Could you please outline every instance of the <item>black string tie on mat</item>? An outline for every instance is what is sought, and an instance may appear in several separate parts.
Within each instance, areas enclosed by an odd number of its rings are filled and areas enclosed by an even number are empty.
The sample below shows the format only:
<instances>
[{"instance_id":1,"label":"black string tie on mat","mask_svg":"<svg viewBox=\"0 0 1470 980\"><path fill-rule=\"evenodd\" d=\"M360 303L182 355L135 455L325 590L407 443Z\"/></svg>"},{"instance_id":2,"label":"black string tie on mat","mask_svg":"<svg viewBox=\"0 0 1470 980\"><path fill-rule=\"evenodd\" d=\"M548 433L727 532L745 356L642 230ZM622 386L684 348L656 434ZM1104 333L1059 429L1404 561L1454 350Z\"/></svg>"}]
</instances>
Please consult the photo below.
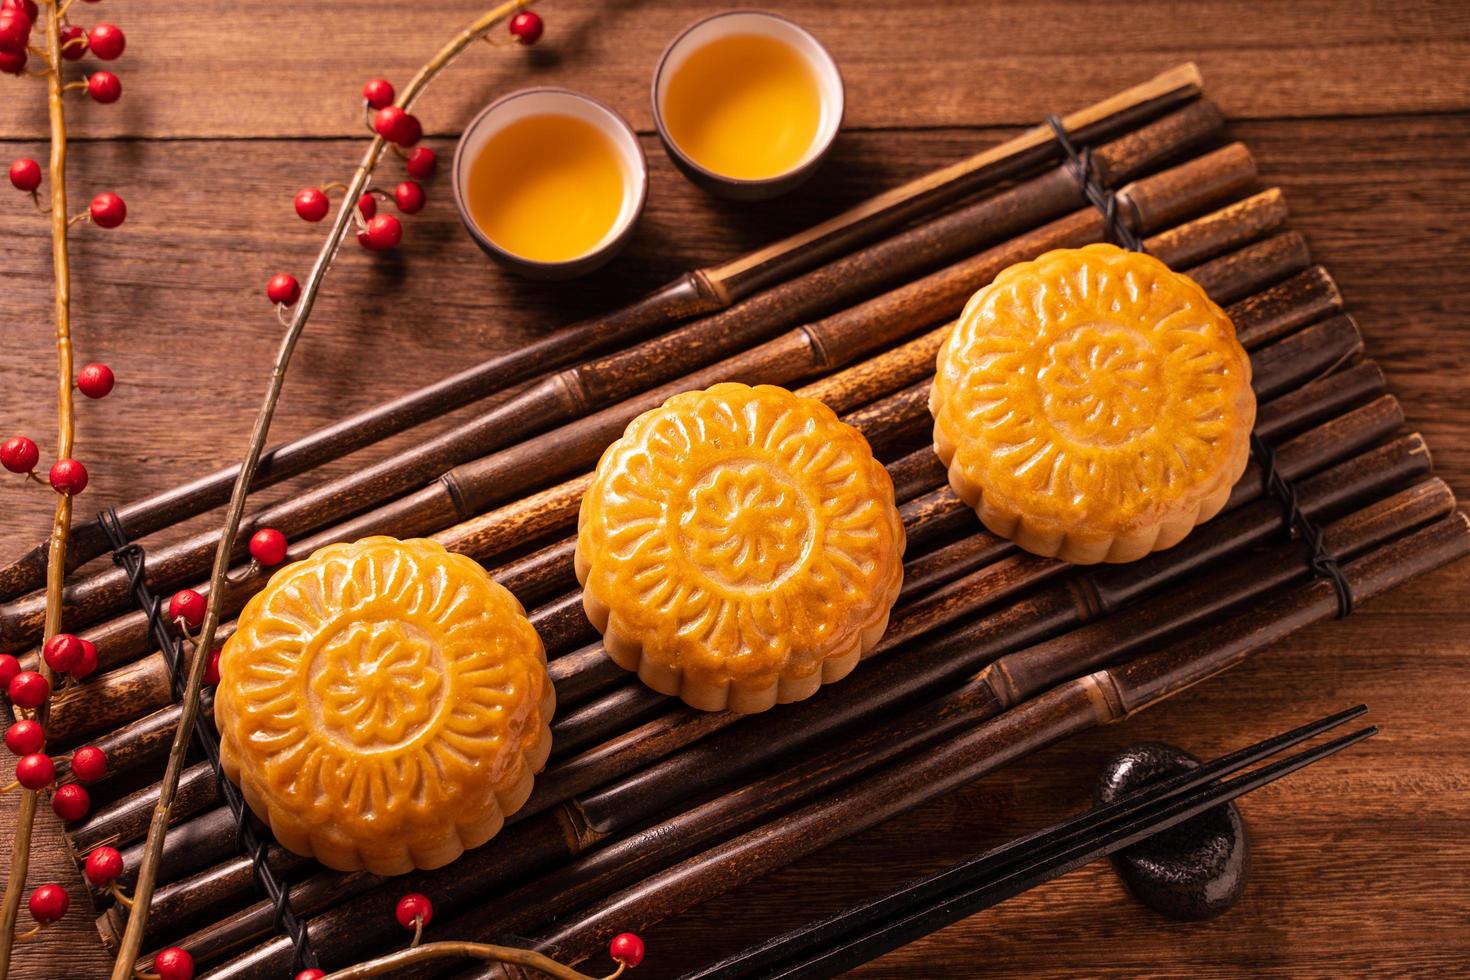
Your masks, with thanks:
<instances>
[{"instance_id":1,"label":"black string tie on mat","mask_svg":"<svg viewBox=\"0 0 1470 980\"><path fill-rule=\"evenodd\" d=\"M1130 251L1143 251L1141 240L1122 218L1118 208L1117 194L1097 180L1091 164L1091 147L1079 149L1068 134L1060 117L1051 114L1045 119L1053 131L1057 142L1067 157L1067 166L1088 200L1103 214L1106 230L1110 239Z\"/></svg>"},{"instance_id":2,"label":"black string tie on mat","mask_svg":"<svg viewBox=\"0 0 1470 980\"><path fill-rule=\"evenodd\" d=\"M1262 479L1267 492L1281 503L1286 532L1289 536L1294 529L1306 544L1309 552L1308 558L1313 575L1331 582L1336 593L1339 619L1352 613L1354 602L1351 587L1336 558L1327 548L1323 529L1308 517L1299 505L1295 484L1283 476L1276 466L1275 451L1253 432L1251 439L1251 450L1261 470Z\"/></svg>"},{"instance_id":3,"label":"black string tie on mat","mask_svg":"<svg viewBox=\"0 0 1470 980\"><path fill-rule=\"evenodd\" d=\"M1337 597L1339 618L1350 615L1354 604L1351 587L1337 560L1326 547L1324 531L1305 514L1300 505L1295 485L1278 470L1274 451L1254 432L1251 437L1251 451L1260 469L1265 490L1282 504L1285 531L1289 536L1294 530L1308 547L1310 568L1314 575L1331 582ZM1067 165L1089 202L1102 212L1108 237L1130 251L1143 251L1142 242L1120 215L1116 193L1102 185L1096 178L1091 165L1091 147L1079 149L1068 134L1060 118L1052 114L1046 120L1067 159Z\"/></svg>"},{"instance_id":4,"label":"black string tie on mat","mask_svg":"<svg viewBox=\"0 0 1470 980\"><path fill-rule=\"evenodd\" d=\"M256 881L272 903L276 928L290 936L296 958L302 968L317 968L319 964L311 945L305 926L290 908L288 886L279 879L268 863L269 839L245 803L238 789L223 773L216 735L201 711L194 720L194 737L203 749L236 825L236 848L251 860ZM145 563L146 554L141 545L128 541L115 508L108 508L97 516L113 551L113 561L127 572L134 599L147 616L150 634L162 653L169 670L172 691L176 701L182 700L186 682L183 652L177 636L166 619L161 600L153 595L146 581Z\"/></svg>"}]
</instances>

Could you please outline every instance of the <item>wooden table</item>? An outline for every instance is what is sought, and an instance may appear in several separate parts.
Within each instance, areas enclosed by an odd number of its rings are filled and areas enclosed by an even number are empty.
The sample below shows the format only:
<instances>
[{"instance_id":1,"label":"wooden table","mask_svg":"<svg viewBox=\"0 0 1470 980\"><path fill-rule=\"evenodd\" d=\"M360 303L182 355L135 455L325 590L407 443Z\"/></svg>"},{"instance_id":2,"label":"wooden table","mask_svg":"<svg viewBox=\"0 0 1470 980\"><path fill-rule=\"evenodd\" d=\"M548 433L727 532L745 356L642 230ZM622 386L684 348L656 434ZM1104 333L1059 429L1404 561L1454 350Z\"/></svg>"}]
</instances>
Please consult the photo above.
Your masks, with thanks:
<instances>
[{"instance_id":1,"label":"wooden table","mask_svg":"<svg viewBox=\"0 0 1470 980\"><path fill-rule=\"evenodd\" d=\"M609 101L643 133L653 178L647 214L628 253L603 273L571 287L527 285L492 268L462 232L441 174L397 253L374 259L350 247L333 273L299 353L273 433L287 438L426 382L561 323L631 298L688 266L735 254L998 139L1049 112L1076 107L1190 58L1260 162L1264 180L1285 187L1296 226L1338 279L1376 357L1451 486L1470 492L1470 337L1462 311L1470 259L1470 7L1452 0L1376 4L1197 1L1187 4L880 2L842 5L794 0L776 6L815 30L840 61L849 89L845 131L820 177L786 201L749 207L716 203L679 178L650 135L647 82L659 50L680 26L723 2L696 3L547 2L547 38L533 50L483 48L464 58L422 104L430 145L447 156L459 125L491 97L522 84L567 84ZM646 976L664 976L1083 807L1103 758L1127 742L1159 738L1208 756L1362 699L1384 732L1365 746L1253 795L1243 803L1255 850L1253 877L1241 905L1211 924L1167 923L1130 900L1106 864L1092 866L868 965L864 976L1441 975L1470 961L1470 724L1470 563L1462 563L1363 607L1350 621L1309 630L1251 663L1121 727L1071 741L649 932ZM275 271L304 273L323 230L295 219L290 201L297 188L347 175L360 150L359 85L373 74L399 81L485 4L472 0L258 4L137 0L76 8L79 21L114 20L128 32L120 104L72 103L71 193L78 206L106 188L128 199L129 223L115 232L78 228L73 248L77 356L111 363L121 382L106 402L81 404L77 451L92 473L80 510L87 514L239 458L280 330L262 288ZM0 268L4 269L0 430L31 433L49 453L54 423L48 227L17 193L0 201ZM107 961L85 908L78 908L17 959L16 977L103 976ZM45 156L42 86L0 78L0 126L6 156ZM49 522L51 492L11 479L0 497L0 551L6 559L40 538ZM30 881L77 883L48 809ZM276 500L318 475L261 494ZM14 802L2 807L6 854Z\"/></svg>"}]
</instances>

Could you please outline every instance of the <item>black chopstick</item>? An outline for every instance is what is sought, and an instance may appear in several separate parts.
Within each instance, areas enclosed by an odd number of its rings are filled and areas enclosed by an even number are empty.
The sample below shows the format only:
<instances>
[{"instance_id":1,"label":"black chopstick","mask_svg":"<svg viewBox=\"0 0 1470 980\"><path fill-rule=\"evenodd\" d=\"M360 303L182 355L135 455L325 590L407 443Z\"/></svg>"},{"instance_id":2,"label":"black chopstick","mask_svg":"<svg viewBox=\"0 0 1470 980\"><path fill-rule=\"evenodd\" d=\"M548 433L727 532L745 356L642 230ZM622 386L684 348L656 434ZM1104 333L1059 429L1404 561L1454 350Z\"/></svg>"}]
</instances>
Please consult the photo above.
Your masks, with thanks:
<instances>
[{"instance_id":1,"label":"black chopstick","mask_svg":"<svg viewBox=\"0 0 1470 980\"><path fill-rule=\"evenodd\" d=\"M1216 781L1361 715L1367 708L1359 705L1222 757L1204 765L1150 785L1109 804L1085 812L1045 830L1029 835L852 909L752 947L685 978L814 977L834 975L950 923L1148 837L1371 736L1377 729L1367 728L1226 782Z\"/></svg>"}]
</instances>

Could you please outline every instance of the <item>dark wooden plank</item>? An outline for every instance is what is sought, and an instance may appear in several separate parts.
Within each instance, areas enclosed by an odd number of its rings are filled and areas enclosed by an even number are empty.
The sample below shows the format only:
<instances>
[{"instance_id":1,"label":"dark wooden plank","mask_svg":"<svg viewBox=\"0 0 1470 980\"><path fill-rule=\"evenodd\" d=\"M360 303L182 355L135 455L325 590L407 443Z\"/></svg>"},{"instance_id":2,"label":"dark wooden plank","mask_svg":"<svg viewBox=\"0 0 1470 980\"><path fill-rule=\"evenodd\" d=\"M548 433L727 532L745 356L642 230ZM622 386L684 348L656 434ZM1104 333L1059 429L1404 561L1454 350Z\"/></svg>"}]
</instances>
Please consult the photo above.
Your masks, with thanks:
<instances>
[{"instance_id":1,"label":"dark wooden plank","mask_svg":"<svg viewBox=\"0 0 1470 980\"><path fill-rule=\"evenodd\" d=\"M775 8L810 27L832 50L847 78L849 127L984 125L1033 122L1049 111L1064 111L1181 61L1198 60L1212 94L1240 117L1271 117L1470 109L1470 9L1455 0L1407 0L1393 4L1205 0L1162 7L1146 0L1099 4L1062 0L978 4L960 0L914 4L901 0L840 4L819 0L786 0ZM161 0L134 0L123 6L77 11L80 23L112 18L128 33L128 50L116 66L125 88L121 104L79 108L77 132L91 135L200 136L327 136L359 133L358 99L362 82L378 73L401 85L444 41L489 5L483 0L438 0L431 4L386 4L372 0L336 0L307 7L206 0L182 6ZM662 47L686 24L729 5L723 0L635 3L628 0L560 0L545 5L548 32L536 51L478 49L467 54L421 108L428 132L456 132L474 109L509 89L532 84L565 85L602 97L644 132L651 128L648 88ZM10 99L0 105L0 134L40 134L46 122L39 100ZM19 84L5 77L7 94Z\"/></svg>"},{"instance_id":2,"label":"dark wooden plank","mask_svg":"<svg viewBox=\"0 0 1470 980\"><path fill-rule=\"evenodd\" d=\"M1249 667L1117 730L1075 741L650 933L649 976L665 976L718 950L751 939L980 846L1051 821L1083 803L1093 772L1112 748L1141 737L1164 737L1208 755L1361 698L1386 733L1363 749L1248 799L1244 809L1257 837L1256 877L1242 906L1214 925L1171 926L1129 902L1105 868L1093 868L892 955L867 969L867 975L1236 975L1251 971L1303 974L1435 973L1470 958L1461 909L1470 872L1463 695L1470 617L1470 567L1459 566L1370 605L1350 623L1315 630ZM111 361L122 380L109 401L82 404L78 449L94 471L83 513L237 457L279 330L260 291L269 273L305 266L320 232L293 217L288 200L298 185L346 169L357 147L345 141L145 141L77 144L72 175L78 198L110 186L129 196L134 220L114 233L80 229L76 250L79 357ZM970 152L1002 131L946 130L847 133L824 177L790 200L754 208L719 205L689 188L650 143L655 193L633 249L604 273L572 290L526 285L494 271L461 233L440 180L399 255L383 261L349 250L331 282L288 387L277 431L283 438L448 372L472 351L500 350L550 324L624 299L688 265L738 253L874 190ZM1266 179L1285 186L1296 226L1336 276L1414 426L1427 434L1441 472L1461 492L1470 492L1470 410L1462 391L1470 354L1455 297L1470 273L1470 129L1466 115L1416 118L1250 122L1233 127L1258 153ZM0 431L27 430L47 445L53 426L46 229L14 196L0 211L0 265L8 277ZM98 962L91 921L75 910L44 945L23 951L15 976L49 976L63 947L85 977ZM46 527L50 492L4 484L0 549L7 557L30 545ZM69 871L48 810L33 883Z\"/></svg>"}]
</instances>

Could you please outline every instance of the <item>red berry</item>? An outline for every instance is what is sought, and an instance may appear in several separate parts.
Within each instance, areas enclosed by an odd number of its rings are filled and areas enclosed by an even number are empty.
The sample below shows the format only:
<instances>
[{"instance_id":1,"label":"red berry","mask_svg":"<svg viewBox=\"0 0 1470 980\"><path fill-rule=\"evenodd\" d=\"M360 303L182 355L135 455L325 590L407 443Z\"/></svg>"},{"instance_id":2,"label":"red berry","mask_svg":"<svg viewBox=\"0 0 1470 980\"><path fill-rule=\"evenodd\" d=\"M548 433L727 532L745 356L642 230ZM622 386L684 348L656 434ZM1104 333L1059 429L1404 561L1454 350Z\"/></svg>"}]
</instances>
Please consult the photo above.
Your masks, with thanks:
<instances>
[{"instance_id":1,"label":"red berry","mask_svg":"<svg viewBox=\"0 0 1470 980\"><path fill-rule=\"evenodd\" d=\"M98 647L90 641L82 638L83 655L70 672L73 678L77 680L82 680L94 673L98 667Z\"/></svg>"},{"instance_id":2,"label":"red berry","mask_svg":"<svg viewBox=\"0 0 1470 980\"><path fill-rule=\"evenodd\" d=\"M175 622L182 618L190 628L198 628L203 622L207 605L205 598L195 590L183 589L173 595L169 603L169 621Z\"/></svg>"},{"instance_id":3,"label":"red berry","mask_svg":"<svg viewBox=\"0 0 1470 980\"><path fill-rule=\"evenodd\" d=\"M207 686L217 686L220 680L220 661L222 653L222 648L217 647L212 651L210 660L203 678L203 683Z\"/></svg>"},{"instance_id":4,"label":"red berry","mask_svg":"<svg viewBox=\"0 0 1470 980\"><path fill-rule=\"evenodd\" d=\"M418 213L423 207L425 203L425 194L421 186L413 181L405 181L400 183L395 187L394 196L397 208L402 212L408 214Z\"/></svg>"},{"instance_id":5,"label":"red berry","mask_svg":"<svg viewBox=\"0 0 1470 980\"><path fill-rule=\"evenodd\" d=\"M316 968L310 968L300 972L296 975L295 980L323 980L327 975L323 970Z\"/></svg>"},{"instance_id":6,"label":"red berry","mask_svg":"<svg viewBox=\"0 0 1470 980\"><path fill-rule=\"evenodd\" d=\"M6 747L15 755L22 756L40 752L44 745L45 735L42 725L34 720L25 719L14 722L4 735Z\"/></svg>"},{"instance_id":7,"label":"red berry","mask_svg":"<svg viewBox=\"0 0 1470 980\"><path fill-rule=\"evenodd\" d=\"M9 171L9 179L15 188L24 192L34 191L40 185L42 178L42 173L39 163L33 159L27 158L20 158L13 162Z\"/></svg>"},{"instance_id":8,"label":"red berry","mask_svg":"<svg viewBox=\"0 0 1470 980\"><path fill-rule=\"evenodd\" d=\"M55 765L51 757L43 753L33 753L21 757L17 762L15 769L16 780L26 789L39 790L51 784L55 778Z\"/></svg>"},{"instance_id":9,"label":"red berry","mask_svg":"<svg viewBox=\"0 0 1470 980\"><path fill-rule=\"evenodd\" d=\"M15 8L23 11L27 19L34 25L38 17L39 11L38 4L33 0L3 0L0 7L9 8Z\"/></svg>"},{"instance_id":10,"label":"red berry","mask_svg":"<svg viewBox=\"0 0 1470 980\"><path fill-rule=\"evenodd\" d=\"M249 553L262 566L270 567L278 564L285 559L288 547L287 539L283 533L273 528L264 528L254 533L249 542Z\"/></svg>"},{"instance_id":11,"label":"red berry","mask_svg":"<svg viewBox=\"0 0 1470 980\"><path fill-rule=\"evenodd\" d=\"M157 973L161 980L192 980L194 973L194 962L189 953L178 947L168 947L158 953L153 960L153 972Z\"/></svg>"},{"instance_id":12,"label":"red berry","mask_svg":"<svg viewBox=\"0 0 1470 980\"><path fill-rule=\"evenodd\" d=\"M403 147L411 147L418 143L422 138L423 133L421 124L417 117L410 114L404 116L395 128L396 135L392 141Z\"/></svg>"},{"instance_id":13,"label":"red berry","mask_svg":"<svg viewBox=\"0 0 1470 980\"><path fill-rule=\"evenodd\" d=\"M28 42L32 26L32 19L27 17L24 9L13 6L0 7L0 50L8 52L24 51Z\"/></svg>"},{"instance_id":14,"label":"red berry","mask_svg":"<svg viewBox=\"0 0 1470 980\"><path fill-rule=\"evenodd\" d=\"M59 884L46 884L35 889L28 902L29 911L34 921L42 925L53 923L64 917L69 907L69 895Z\"/></svg>"},{"instance_id":15,"label":"red berry","mask_svg":"<svg viewBox=\"0 0 1470 980\"><path fill-rule=\"evenodd\" d=\"M272 303L281 304L288 306L294 305L300 297L301 289L295 277L288 274L283 273L273 276L268 282L266 292Z\"/></svg>"},{"instance_id":16,"label":"red berry","mask_svg":"<svg viewBox=\"0 0 1470 980\"><path fill-rule=\"evenodd\" d=\"M375 110L384 108L390 105L395 97L395 89L388 80L381 78L374 78L365 83L362 92L363 98L370 108Z\"/></svg>"},{"instance_id":17,"label":"red berry","mask_svg":"<svg viewBox=\"0 0 1470 980\"><path fill-rule=\"evenodd\" d=\"M377 110L373 118L373 128L379 136L392 142L397 126L401 125L403 119L409 114L399 106L387 105Z\"/></svg>"},{"instance_id":18,"label":"red berry","mask_svg":"<svg viewBox=\"0 0 1470 980\"><path fill-rule=\"evenodd\" d=\"M365 193L358 199L358 210L364 222L371 220L377 214L377 202L375 197L370 193Z\"/></svg>"},{"instance_id":19,"label":"red berry","mask_svg":"<svg viewBox=\"0 0 1470 980\"><path fill-rule=\"evenodd\" d=\"M118 878L124 870L124 862L119 850L109 846L99 846L89 853L84 864L84 874L91 883L98 887L106 887Z\"/></svg>"},{"instance_id":20,"label":"red berry","mask_svg":"<svg viewBox=\"0 0 1470 980\"><path fill-rule=\"evenodd\" d=\"M108 762L105 752L94 746L81 746L72 753L71 771L80 782L87 783L95 782L105 776Z\"/></svg>"},{"instance_id":21,"label":"red berry","mask_svg":"<svg viewBox=\"0 0 1470 980\"><path fill-rule=\"evenodd\" d=\"M114 60L123 53L126 41L123 31L114 25L103 22L93 27L88 35L88 45L91 51L99 60L108 61Z\"/></svg>"},{"instance_id":22,"label":"red berry","mask_svg":"<svg viewBox=\"0 0 1470 980\"><path fill-rule=\"evenodd\" d=\"M410 176L418 180L425 180L433 176L437 166L437 156L430 148L422 146L417 146L411 151L406 162L406 168Z\"/></svg>"},{"instance_id":23,"label":"red berry","mask_svg":"<svg viewBox=\"0 0 1470 980\"><path fill-rule=\"evenodd\" d=\"M402 227L398 219L390 215L378 215L368 221L366 230L358 235L358 240L363 247L371 251L387 251L395 247L402 239Z\"/></svg>"},{"instance_id":24,"label":"red berry","mask_svg":"<svg viewBox=\"0 0 1470 980\"><path fill-rule=\"evenodd\" d=\"M70 822L79 820L86 816L91 807L90 795L84 787L74 783L70 783L58 787L52 797L52 807L57 816L64 821Z\"/></svg>"},{"instance_id":25,"label":"red berry","mask_svg":"<svg viewBox=\"0 0 1470 980\"><path fill-rule=\"evenodd\" d=\"M15 75L20 75L24 72L28 59L28 53L23 50L15 52L0 50L0 73Z\"/></svg>"},{"instance_id":26,"label":"red berry","mask_svg":"<svg viewBox=\"0 0 1470 980\"><path fill-rule=\"evenodd\" d=\"M70 61L76 61L84 57L88 49L87 36L85 31L80 26L72 25L64 25L60 30L61 52L63 59Z\"/></svg>"},{"instance_id":27,"label":"red berry","mask_svg":"<svg viewBox=\"0 0 1470 980\"><path fill-rule=\"evenodd\" d=\"M413 146L421 139L422 131L420 121L400 107L391 105L378 110L373 119L374 130L383 138L398 145L406 147Z\"/></svg>"},{"instance_id":28,"label":"red berry","mask_svg":"<svg viewBox=\"0 0 1470 980\"><path fill-rule=\"evenodd\" d=\"M88 477L86 469L80 462L72 459L62 459L53 464L49 472L49 482L56 492L74 496L81 493L87 487Z\"/></svg>"},{"instance_id":29,"label":"red berry","mask_svg":"<svg viewBox=\"0 0 1470 980\"><path fill-rule=\"evenodd\" d=\"M57 633L47 640L43 647L42 656L49 667L57 673L67 673L77 664L83 655L83 648L79 638L70 633Z\"/></svg>"},{"instance_id":30,"label":"red berry","mask_svg":"<svg viewBox=\"0 0 1470 980\"><path fill-rule=\"evenodd\" d=\"M397 920L403 928L411 930L416 927L416 920L421 920L423 925L427 926L433 919L433 906L431 902L425 895L418 893L408 893L399 900L395 912Z\"/></svg>"},{"instance_id":31,"label":"red berry","mask_svg":"<svg viewBox=\"0 0 1470 980\"><path fill-rule=\"evenodd\" d=\"M302 219L311 222L317 222L325 218L330 209L330 202L328 196L318 188L307 188L298 192L294 201L295 210Z\"/></svg>"},{"instance_id":32,"label":"red berry","mask_svg":"<svg viewBox=\"0 0 1470 980\"><path fill-rule=\"evenodd\" d=\"M90 210L92 221L101 228L112 229L122 224L127 217L127 209L124 200L113 192L104 192L95 196L91 203Z\"/></svg>"},{"instance_id":33,"label":"red berry","mask_svg":"<svg viewBox=\"0 0 1470 980\"><path fill-rule=\"evenodd\" d=\"M50 695L50 684L40 673L32 671L22 671L9 682L7 691L11 702L22 708L33 709L40 707Z\"/></svg>"},{"instance_id":34,"label":"red berry","mask_svg":"<svg viewBox=\"0 0 1470 980\"><path fill-rule=\"evenodd\" d=\"M87 77L87 84L88 92L92 99L101 104L110 104L115 102L120 98L122 91L121 83L117 76L107 71L98 71Z\"/></svg>"},{"instance_id":35,"label":"red berry","mask_svg":"<svg viewBox=\"0 0 1470 980\"><path fill-rule=\"evenodd\" d=\"M531 45L537 42L543 34L544 28L544 22L538 14L530 11L523 11L512 18L509 23L509 33L524 45Z\"/></svg>"},{"instance_id":36,"label":"red berry","mask_svg":"<svg viewBox=\"0 0 1470 980\"><path fill-rule=\"evenodd\" d=\"M80 370L77 380L77 386L83 395L89 398L98 399L105 397L112 391L115 383L115 375L107 365L99 363L91 363L86 365Z\"/></svg>"},{"instance_id":37,"label":"red berry","mask_svg":"<svg viewBox=\"0 0 1470 980\"><path fill-rule=\"evenodd\" d=\"M0 465L11 472L20 473L28 473L32 471L39 459L39 449L34 441L26 437L17 436L6 440L0 447Z\"/></svg>"},{"instance_id":38,"label":"red berry","mask_svg":"<svg viewBox=\"0 0 1470 980\"><path fill-rule=\"evenodd\" d=\"M0 654L0 685L8 689L10 682L22 671L18 660L13 655L5 654Z\"/></svg>"},{"instance_id":39,"label":"red berry","mask_svg":"<svg viewBox=\"0 0 1470 980\"><path fill-rule=\"evenodd\" d=\"M640 965L645 955L645 949L643 941L636 935L632 933L623 933L614 937L609 946L609 952L612 959L631 969Z\"/></svg>"}]
</instances>

